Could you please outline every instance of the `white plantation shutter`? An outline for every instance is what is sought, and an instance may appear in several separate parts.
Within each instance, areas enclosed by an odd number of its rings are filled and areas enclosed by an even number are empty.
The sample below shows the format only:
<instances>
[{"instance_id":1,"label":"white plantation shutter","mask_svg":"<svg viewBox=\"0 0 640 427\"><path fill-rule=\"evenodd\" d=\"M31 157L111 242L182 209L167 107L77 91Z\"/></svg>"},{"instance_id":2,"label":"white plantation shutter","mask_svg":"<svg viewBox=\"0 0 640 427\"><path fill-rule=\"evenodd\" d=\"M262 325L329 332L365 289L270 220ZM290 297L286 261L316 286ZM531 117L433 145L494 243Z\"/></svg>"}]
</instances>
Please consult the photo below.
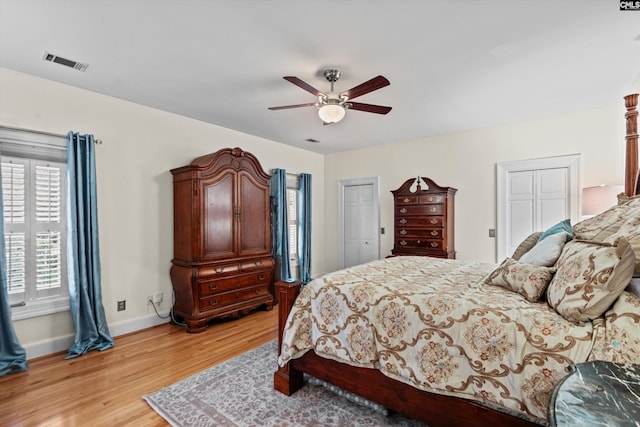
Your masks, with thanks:
<instances>
[{"instance_id":1,"label":"white plantation shutter","mask_svg":"<svg viewBox=\"0 0 640 427\"><path fill-rule=\"evenodd\" d=\"M53 232L41 232L36 234L36 291L59 288L62 284L62 264L61 241L61 237L59 232Z\"/></svg>"},{"instance_id":2,"label":"white plantation shutter","mask_svg":"<svg viewBox=\"0 0 640 427\"><path fill-rule=\"evenodd\" d=\"M66 265L66 158L67 137L0 126L0 166L3 195L3 205L9 298L12 320L16 320L68 310L69 304Z\"/></svg>"},{"instance_id":3,"label":"white plantation shutter","mask_svg":"<svg viewBox=\"0 0 640 427\"><path fill-rule=\"evenodd\" d=\"M12 162L2 162L1 175L2 173L3 205L5 223L10 224L23 224L25 220L25 173L26 161L21 161L17 159ZM15 163L17 161L20 163Z\"/></svg>"},{"instance_id":4,"label":"white plantation shutter","mask_svg":"<svg viewBox=\"0 0 640 427\"><path fill-rule=\"evenodd\" d=\"M68 306L68 291L66 280L66 163L56 161L47 161L39 150L38 158L21 157L23 153L15 151L18 156L8 156L3 153L1 163L4 219L5 223L5 246L7 257L7 270L9 297L11 306L21 306L25 313L31 312L39 314L50 312L47 306L51 304Z\"/></svg>"},{"instance_id":5,"label":"white plantation shutter","mask_svg":"<svg viewBox=\"0 0 640 427\"><path fill-rule=\"evenodd\" d=\"M62 187L61 176L62 172L59 167L53 167L49 165L36 165L35 169L36 183L35 192L36 198L36 222L60 223L61 217L61 195Z\"/></svg>"},{"instance_id":6,"label":"white plantation shutter","mask_svg":"<svg viewBox=\"0 0 640 427\"><path fill-rule=\"evenodd\" d=\"M297 190L287 188L288 213L288 236L289 240L288 244L289 248L289 257L291 262L297 262L297 194Z\"/></svg>"},{"instance_id":7,"label":"white plantation shutter","mask_svg":"<svg viewBox=\"0 0 640 427\"><path fill-rule=\"evenodd\" d=\"M27 260L26 255L26 232L27 226L25 222L26 202L26 171L28 167L28 160L24 159L14 158L1 163L3 207L5 226L5 247L7 262L7 284L10 302L13 304L25 301Z\"/></svg>"},{"instance_id":8,"label":"white plantation shutter","mask_svg":"<svg viewBox=\"0 0 640 427\"><path fill-rule=\"evenodd\" d=\"M11 300L16 300L23 301L26 288L26 260L25 237L24 233L19 233L14 232L10 233L5 233L5 241L7 264L8 292L12 297Z\"/></svg>"}]
</instances>

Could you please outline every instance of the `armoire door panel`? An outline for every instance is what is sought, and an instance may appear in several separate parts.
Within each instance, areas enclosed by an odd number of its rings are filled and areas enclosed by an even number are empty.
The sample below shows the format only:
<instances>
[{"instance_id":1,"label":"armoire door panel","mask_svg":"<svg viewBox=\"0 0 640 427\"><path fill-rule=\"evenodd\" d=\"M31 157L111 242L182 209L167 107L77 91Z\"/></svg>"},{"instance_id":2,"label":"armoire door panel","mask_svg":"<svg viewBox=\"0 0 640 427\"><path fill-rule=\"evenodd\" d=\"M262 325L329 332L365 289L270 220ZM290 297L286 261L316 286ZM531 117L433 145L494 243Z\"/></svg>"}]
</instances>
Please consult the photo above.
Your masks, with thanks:
<instances>
[{"instance_id":1,"label":"armoire door panel","mask_svg":"<svg viewBox=\"0 0 640 427\"><path fill-rule=\"evenodd\" d=\"M263 184L258 183L250 176L242 172L239 177L239 207L240 211L239 222L239 236L238 241L240 245L237 249L240 256L253 255L269 253L270 237L270 229L265 225L269 223L269 197L268 188Z\"/></svg>"},{"instance_id":2,"label":"armoire door panel","mask_svg":"<svg viewBox=\"0 0 640 427\"><path fill-rule=\"evenodd\" d=\"M213 182L207 182L203 183L204 190L203 217L203 226L204 242L202 258L208 259L233 256L236 252L234 247L235 221L234 203L235 181L235 173L225 173Z\"/></svg>"}]
</instances>

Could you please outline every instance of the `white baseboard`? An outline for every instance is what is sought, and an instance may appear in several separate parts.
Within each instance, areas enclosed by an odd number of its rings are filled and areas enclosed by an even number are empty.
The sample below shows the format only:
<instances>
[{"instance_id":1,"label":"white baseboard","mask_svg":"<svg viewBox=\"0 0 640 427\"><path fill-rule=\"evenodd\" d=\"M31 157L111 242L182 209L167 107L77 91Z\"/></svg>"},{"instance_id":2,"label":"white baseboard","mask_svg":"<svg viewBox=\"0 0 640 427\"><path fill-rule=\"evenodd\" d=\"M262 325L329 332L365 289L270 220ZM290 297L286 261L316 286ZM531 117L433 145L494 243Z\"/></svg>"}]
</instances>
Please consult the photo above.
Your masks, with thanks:
<instances>
[{"instance_id":1,"label":"white baseboard","mask_svg":"<svg viewBox=\"0 0 640 427\"><path fill-rule=\"evenodd\" d=\"M74 339L74 335L68 335L38 342L32 344L24 345L26 352L27 360L59 352L66 352L72 346ZM115 337L169 322L169 319L161 319L155 314L151 314L146 316L141 317L108 325L111 336ZM168 312L159 314L164 317L169 314Z\"/></svg>"}]
</instances>

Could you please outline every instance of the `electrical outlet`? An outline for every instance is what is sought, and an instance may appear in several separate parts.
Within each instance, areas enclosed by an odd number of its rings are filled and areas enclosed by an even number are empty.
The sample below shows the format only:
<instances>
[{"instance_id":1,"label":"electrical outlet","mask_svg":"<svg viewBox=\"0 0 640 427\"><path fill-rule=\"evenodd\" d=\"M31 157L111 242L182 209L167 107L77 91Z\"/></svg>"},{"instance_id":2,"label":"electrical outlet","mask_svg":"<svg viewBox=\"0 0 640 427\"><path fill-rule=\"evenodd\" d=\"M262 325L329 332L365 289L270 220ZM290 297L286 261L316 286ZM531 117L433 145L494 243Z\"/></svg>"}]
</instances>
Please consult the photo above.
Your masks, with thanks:
<instances>
[{"instance_id":1,"label":"electrical outlet","mask_svg":"<svg viewBox=\"0 0 640 427\"><path fill-rule=\"evenodd\" d=\"M122 311L126 310L126 300L121 300L117 301L117 311Z\"/></svg>"},{"instance_id":2,"label":"electrical outlet","mask_svg":"<svg viewBox=\"0 0 640 427\"><path fill-rule=\"evenodd\" d=\"M489 237L496 237L496 230L494 229L489 229Z\"/></svg>"},{"instance_id":3,"label":"electrical outlet","mask_svg":"<svg viewBox=\"0 0 640 427\"><path fill-rule=\"evenodd\" d=\"M153 304L153 296L149 295L148 294L145 298L145 301L147 305L149 305Z\"/></svg>"},{"instance_id":4,"label":"electrical outlet","mask_svg":"<svg viewBox=\"0 0 640 427\"><path fill-rule=\"evenodd\" d=\"M153 301L156 305L160 305L162 303L163 299L163 293L161 292L157 292L153 294Z\"/></svg>"}]
</instances>

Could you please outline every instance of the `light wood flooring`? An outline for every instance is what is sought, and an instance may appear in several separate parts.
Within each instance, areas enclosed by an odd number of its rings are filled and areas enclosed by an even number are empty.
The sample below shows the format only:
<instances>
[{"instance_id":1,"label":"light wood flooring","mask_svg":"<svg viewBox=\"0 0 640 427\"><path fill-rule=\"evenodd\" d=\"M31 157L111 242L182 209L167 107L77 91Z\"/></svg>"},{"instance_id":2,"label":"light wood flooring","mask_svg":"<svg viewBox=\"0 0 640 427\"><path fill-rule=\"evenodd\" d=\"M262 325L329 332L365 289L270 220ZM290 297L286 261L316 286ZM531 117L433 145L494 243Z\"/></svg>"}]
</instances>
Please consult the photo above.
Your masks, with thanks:
<instances>
[{"instance_id":1,"label":"light wood flooring","mask_svg":"<svg viewBox=\"0 0 640 427\"><path fill-rule=\"evenodd\" d=\"M0 426L164 426L168 425L141 397L163 388L221 362L277 338L277 307L270 311L258 310L236 320L214 322L204 333L187 334L183 327L165 324L115 338L115 347L104 352L92 351L76 359L64 360L64 352L28 361L29 368L27 372L0 377Z\"/></svg>"}]
</instances>

